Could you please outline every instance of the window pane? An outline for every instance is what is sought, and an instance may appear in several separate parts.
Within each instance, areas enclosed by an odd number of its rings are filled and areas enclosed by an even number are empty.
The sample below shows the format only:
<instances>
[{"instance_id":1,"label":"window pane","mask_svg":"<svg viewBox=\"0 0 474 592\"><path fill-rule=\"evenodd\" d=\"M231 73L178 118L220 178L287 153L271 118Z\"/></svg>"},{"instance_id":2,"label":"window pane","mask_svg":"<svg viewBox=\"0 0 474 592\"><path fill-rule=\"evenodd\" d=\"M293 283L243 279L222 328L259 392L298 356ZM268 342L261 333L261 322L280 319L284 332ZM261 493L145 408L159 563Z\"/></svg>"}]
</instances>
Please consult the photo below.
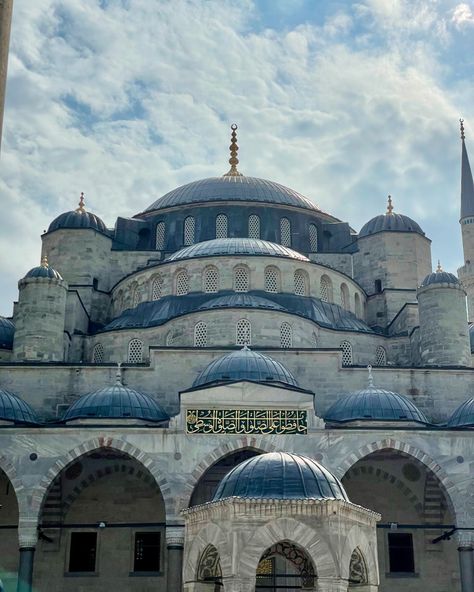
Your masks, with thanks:
<instances>
[{"instance_id":1,"label":"window pane","mask_svg":"<svg viewBox=\"0 0 474 592\"><path fill-rule=\"evenodd\" d=\"M135 535L134 572L156 572L160 570L160 533L152 532L136 532Z\"/></svg>"},{"instance_id":2,"label":"window pane","mask_svg":"<svg viewBox=\"0 0 474 592\"><path fill-rule=\"evenodd\" d=\"M71 535L70 556L69 565L69 572L94 572L95 570L97 538L97 533L93 532L73 532Z\"/></svg>"},{"instance_id":3,"label":"window pane","mask_svg":"<svg viewBox=\"0 0 474 592\"><path fill-rule=\"evenodd\" d=\"M389 552L390 572L414 572L414 564L413 543L412 534L408 533L388 533Z\"/></svg>"}]
</instances>

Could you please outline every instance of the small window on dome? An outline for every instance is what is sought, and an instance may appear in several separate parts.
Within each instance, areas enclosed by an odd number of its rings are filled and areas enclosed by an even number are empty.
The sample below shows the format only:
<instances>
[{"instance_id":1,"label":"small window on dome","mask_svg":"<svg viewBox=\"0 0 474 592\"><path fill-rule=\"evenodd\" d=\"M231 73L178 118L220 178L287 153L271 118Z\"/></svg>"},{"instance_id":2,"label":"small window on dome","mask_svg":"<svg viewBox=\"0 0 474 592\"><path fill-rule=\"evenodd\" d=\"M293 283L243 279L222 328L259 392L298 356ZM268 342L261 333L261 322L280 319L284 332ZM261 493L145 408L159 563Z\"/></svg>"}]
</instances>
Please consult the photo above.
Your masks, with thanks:
<instances>
[{"instance_id":1,"label":"small window on dome","mask_svg":"<svg viewBox=\"0 0 474 592\"><path fill-rule=\"evenodd\" d=\"M142 363L143 359L143 342L139 339L133 339L129 342L128 349L128 363Z\"/></svg>"},{"instance_id":2,"label":"small window on dome","mask_svg":"<svg viewBox=\"0 0 474 592\"><path fill-rule=\"evenodd\" d=\"M234 290L237 292L247 292L249 289L249 271L247 267L243 266L237 266L234 270Z\"/></svg>"},{"instance_id":3,"label":"small window on dome","mask_svg":"<svg viewBox=\"0 0 474 592\"><path fill-rule=\"evenodd\" d=\"M207 347L207 324L203 322L198 322L194 328L194 347Z\"/></svg>"},{"instance_id":4,"label":"small window on dome","mask_svg":"<svg viewBox=\"0 0 474 592\"><path fill-rule=\"evenodd\" d=\"M184 270L179 272L176 276L176 295L180 296L188 294L189 288L189 279L186 270Z\"/></svg>"},{"instance_id":5,"label":"small window on dome","mask_svg":"<svg viewBox=\"0 0 474 592\"><path fill-rule=\"evenodd\" d=\"M228 220L226 215L224 214L219 214L216 218L216 239L219 238L227 238L228 234Z\"/></svg>"},{"instance_id":6,"label":"small window on dome","mask_svg":"<svg viewBox=\"0 0 474 592\"><path fill-rule=\"evenodd\" d=\"M320 282L320 299L324 302L332 302L332 284L331 280L327 275L322 275Z\"/></svg>"},{"instance_id":7,"label":"small window on dome","mask_svg":"<svg viewBox=\"0 0 474 592\"><path fill-rule=\"evenodd\" d=\"M279 292L280 288L280 271L275 267L272 266L265 268L264 277L264 288L266 292L275 293Z\"/></svg>"},{"instance_id":8,"label":"small window on dome","mask_svg":"<svg viewBox=\"0 0 474 592\"><path fill-rule=\"evenodd\" d=\"M92 362L97 364L102 363L103 363L104 359L104 349L103 344L99 343L94 346L92 360Z\"/></svg>"},{"instance_id":9,"label":"small window on dome","mask_svg":"<svg viewBox=\"0 0 474 592\"><path fill-rule=\"evenodd\" d=\"M341 305L344 309L349 310L350 310L350 300L349 291L347 285L343 282L340 287L340 295Z\"/></svg>"},{"instance_id":10,"label":"small window on dome","mask_svg":"<svg viewBox=\"0 0 474 592\"><path fill-rule=\"evenodd\" d=\"M249 238L259 239L260 237L260 219L258 215L253 214L249 216L248 225L248 234Z\"/></svg>"},{"instance_id":11,"label":"small window on dome","mask_svg":"<svg viewBox=\"0 0 474 592\"><path fill-rule=\"evenodd\" d=\"M296 270L294 274L294 291L295 295L306 296L307 294L307 280L306 273L301 270Z\"/></svg>"},{"instance_id":12,"label":"small window on dome","mask_svg":"<svg viewBox=\"0 0 474 592\"><path fill-rule=\"evenodd\" d=\"M361 311L361 304L360 297L358 293L355 293L354 298L354 305L355 315L359 318L363 317L362 316Z\"/></svg>"},{"instance_id":13,"label":"small window on dome","mask_svg":"<svg viewBox=\"0 0 474 592\"><path fill-rule=\"evenodd\" d=\"M280 223L280 241L281 245L286 246L291 246L291 224L288 218L281 218Z\"/></svg>"},{"instance_id":14,"label":"small window on dome","mask_svg":"<svg viewBox=\"0 0 474 592\"><path fill-rule=\"evenodd\" d=\"M205 268L204 274L203 291L207 293L215 293L219 291L219 273L217 267L212 266Z\"/></svg>"},{"instance_id":15,"label":"small window on dome","mask_svg":"<svg viewBox=\"0 0 474 592\"><path fill-rule=\"evenodd\" d=\"M156 227L156 239L155 244L156 250L163 250L165 245L165 224L163 221L159 221Z\"/></svg>"},{"instance_id":16,"label":"small window on dome","mask_svg":"<svg viewBox=\"0 0 474 592\"><path fill-rule=\"evenodd\" d=\"M317 226L314 224L310 224L309 227L309 235L310 251L313 252L317 252L318 250L318 233Z\"/></svg>"},{"instance_id":17,"label":"small window on dome","mask_svg":"<svg viewBox=\"0 0 474 592\"><path fill-rule=\"evenodd\" d=\"M163 279L161 275L157 275L153 280L152 285L152 292L151 296L153 301L159 300L162 296L163 284Z\"/></svg>"},{"instance_id":18,"label":"small window on dome","mask_svg":"<svg viewBox=\"0 0 474 592\"><path fill-rule=\"evenodd\" d=\"M139 304L140 300L140 292L138 286L135 286L132 291L132 305L133 309L135 307Z\"/></svg>"},{"instance_id":19,"label":"small window on dome","mask_svg":"<svg viewBox=\"0 0 474 592\"><path fill-rule=\"evenodd\" d=\"M353 363L353 352L351 343L348 341L342 341L340 345L340 347L342 351L342 365L345 366L351 366Z\"/></svg>"},{"instance_id":20,"label":"small window on dome","mask_svg":"<svg viewBox=\"0 0 474 592\"><path fill-rule=\"evenodd\" d=\"M186 246L194 244L195 240L195 220L193 216L188 216L184 221L183 243Z\"/></svg>"},{"instance_id":21,"label":"small window on dome","mask_svg":"<svg viewBox=\"0 0 474 592\"><path fill-rule=\"evenodd\" d=\"M281 348L292 348L292 328L290 324L284 321L280 326L280 344Z\"/></svg>"},{"instance_id":22,"label":"small window on dome","mask_svg":"<svg viewBox=\"0 0 474 592\"><path fill-rule=\"evenodd\" d=\"M236 345L240 345L242 346L247 345L251 345L251 323L246 319L242 319L237 322L236 327Z\"/></svg>"}]
</instances>

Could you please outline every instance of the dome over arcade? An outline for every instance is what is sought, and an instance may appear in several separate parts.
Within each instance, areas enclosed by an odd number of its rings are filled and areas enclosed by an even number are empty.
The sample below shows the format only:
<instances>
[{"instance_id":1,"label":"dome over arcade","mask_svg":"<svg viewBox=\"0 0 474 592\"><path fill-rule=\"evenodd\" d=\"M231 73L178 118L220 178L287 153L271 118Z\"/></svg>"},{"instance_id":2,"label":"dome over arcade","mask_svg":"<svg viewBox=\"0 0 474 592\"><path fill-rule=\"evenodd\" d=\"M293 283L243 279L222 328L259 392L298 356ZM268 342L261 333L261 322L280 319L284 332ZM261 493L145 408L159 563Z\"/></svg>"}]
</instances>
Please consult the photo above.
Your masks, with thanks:
<instances>
[{"instance_id":1,"label":"dome over arcade","mask_svg":"<svg viewBox=\"0 0 474 592\"><path fill-rule=\"evenodd\" d=\"M421 284L421 288L422 287L435 284L448 284L459 285L460 283L458 278L453 274L442 270L439 260L438 262L438 266L435 272L433 272L425 277Z\"/></svg>"},{"instance_id":2,"label":"dome over arcade","mask_svg":"<svg viewBox=\"0 0 474 592\"><path fill-rule=\"evenodd\" d=\"M193 258L197 258L213 256L250 255L261 256L281 257L303 261L310 261L307 257L289 248L282 245L259 239L245 238L220 238L202 242L186 247L171 255L167 259L167 261L174 261Z\"/></svg>"},{"instance_id":3,"label":"dome over arcade","mask_svg":"<svg viewBox=\"0 0 474 592\"><path fill-rule=\"evenodd\" d=\"M460 405L453 413L447 423L448 428L474 428L474 397L469 399Z\"/></svg>"},{"instance_id":4,"label":"dome over arcade","mask_svg":"<svg viewBox=\"0 0 474 592\"><path fill-rule=\"evenodd\" d=\"M11 392L0 388L0 421L6 421L18 424L26 424L35 425L39 423L35 413L28 403L27 403Z\"/></svg>"},{"instance_id":5,"label":"dome over arcade","mask_svg":"<svg viewBox=\"0 0 474 592\"><path fill-rule=\"evenodd\" d=\"M49 264L45 254L42 258L40 265L29 270L25 276L25 278L45 278L61 280L63 279L59 272L52 268Z\"/></svg>"},{"instance_id":6,"label":"dome over arcade","mask_svg":"<svg viewBox=\"0 0 474 592\"><path fill-rule=\"evenodd\" d=\"M15 326L11 320L0 316L0 349L12 349L13 345L13 341L15 330Z\"/></svg>"},{"instance_id":7,"label":"dome over arcade","mask_svg":"<svg viewBox=\"0 0 474 592\"><path fill-rule=\"evenodd\" d=\"M199 310L208 310L224 308L240 308L261 309L274 310L286 312L285 308L277 303L263 297L247 293L235 293L233 294L229 294L207 301L199 307Z\"/></svg>"},{"instance_id":8,"label":"dome over arcade","mask_svg":"<svg viewBox=\"0 0 474 592\"><path fill-rule=\"evenodd\" d=\"M314 460L304 456L283 452L273 452L252 457L237 466L224 477L220 483L214 496L213 501L234 497L258 499L337 499L350 501L343 486L335 476Z\"/></svg>"},{"instance_id":9,"label":"dome over arcade","mask_svg":"<svg viewBox=\"0 0 474 592\"><path fill-rule=\"evenodd\" d=\"M62 213L49 224L48 232L60 229L91 229L106 233L107 229L103 221L93 213L86 211L84 201L84 194L81 193L78 209Z\"/></svg>"},{"instance_id":10,"label":"dome over arcade","mask_svg":"<svg viewBox=\"0 0 474 592\"><path fill-rule=\"evenodd\" d=\"M253 351L245 346L241 350L233 352L211 362L197 377L193 383L193 388L201 387L207 385L225 382L247 381L263 383L277 383L298 389L298 383L292 374L279 362L259 352Z\"/></svg>"},{"instance_id":11,"label":"dome over arcade","mask_svg":"<svg viewBox=\"0 0 474 592\"><path fill-rule=\"evenodd\" d=\"M413 232L425 236L425 234L417 222L405 215L394 213L391 196L388 196L388 204L386 213L377 216L368 221L361 229L359 233L359 238L365 237L371 235L384 231L405 232Z\"/></svg>"},{"instance_id":12,"label":"dome over arcade","mask_svg":"<svg viewBox=\"0 0 474 592\"><path fill-rule=\"evenodd\" d=\"M369 383L367 388L342 396L327 411L324 418L326 422L346 423L353 421L413 422L424 424L429 424L428 418L408 399L400 394L380 388L374 386L370 366L369 368Z\"/></svg>"}]
</instances>

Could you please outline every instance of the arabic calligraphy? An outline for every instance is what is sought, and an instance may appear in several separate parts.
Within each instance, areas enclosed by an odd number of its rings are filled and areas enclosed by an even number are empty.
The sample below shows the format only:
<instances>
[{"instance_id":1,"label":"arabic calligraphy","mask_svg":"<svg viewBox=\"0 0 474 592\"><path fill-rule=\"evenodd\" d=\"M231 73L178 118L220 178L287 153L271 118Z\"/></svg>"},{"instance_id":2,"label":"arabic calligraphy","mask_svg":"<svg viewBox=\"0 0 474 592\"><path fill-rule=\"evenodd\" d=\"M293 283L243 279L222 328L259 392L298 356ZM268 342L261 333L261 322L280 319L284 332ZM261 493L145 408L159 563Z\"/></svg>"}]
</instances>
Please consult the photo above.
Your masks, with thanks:
<instances>
[{"instance_id":1,"label":"arabic calligraphy","mask_svg":"<svg viewBox=\"0 0 474 592\"><path fill-rule=\"evenodd\" d=\"M263 409L186 409L186 433L191 434L279 434L307 434L307 410Z\"/></svg>"}]
</instances>

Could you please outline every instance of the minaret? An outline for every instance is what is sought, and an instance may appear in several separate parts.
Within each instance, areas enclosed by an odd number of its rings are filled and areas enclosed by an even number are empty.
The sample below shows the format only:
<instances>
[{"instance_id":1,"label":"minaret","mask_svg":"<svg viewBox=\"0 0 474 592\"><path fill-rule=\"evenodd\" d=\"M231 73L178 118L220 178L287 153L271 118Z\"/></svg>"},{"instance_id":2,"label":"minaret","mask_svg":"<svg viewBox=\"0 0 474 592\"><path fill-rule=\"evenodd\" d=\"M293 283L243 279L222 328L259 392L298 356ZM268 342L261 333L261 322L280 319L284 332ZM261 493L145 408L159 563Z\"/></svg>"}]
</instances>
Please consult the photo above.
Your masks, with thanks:
<instances>
[{"instance_id":1,"label":"minaret","mask_svg":"<svg viewBox=\"0 0 474 592\"><path fill-rule=\"evenodd\" d=\"M0 145L1 145L3 122L4 105L5 101L6 83L9 48L10 33L13 4L13 0L0 0Z\"/></svg>"}]
</instances>

